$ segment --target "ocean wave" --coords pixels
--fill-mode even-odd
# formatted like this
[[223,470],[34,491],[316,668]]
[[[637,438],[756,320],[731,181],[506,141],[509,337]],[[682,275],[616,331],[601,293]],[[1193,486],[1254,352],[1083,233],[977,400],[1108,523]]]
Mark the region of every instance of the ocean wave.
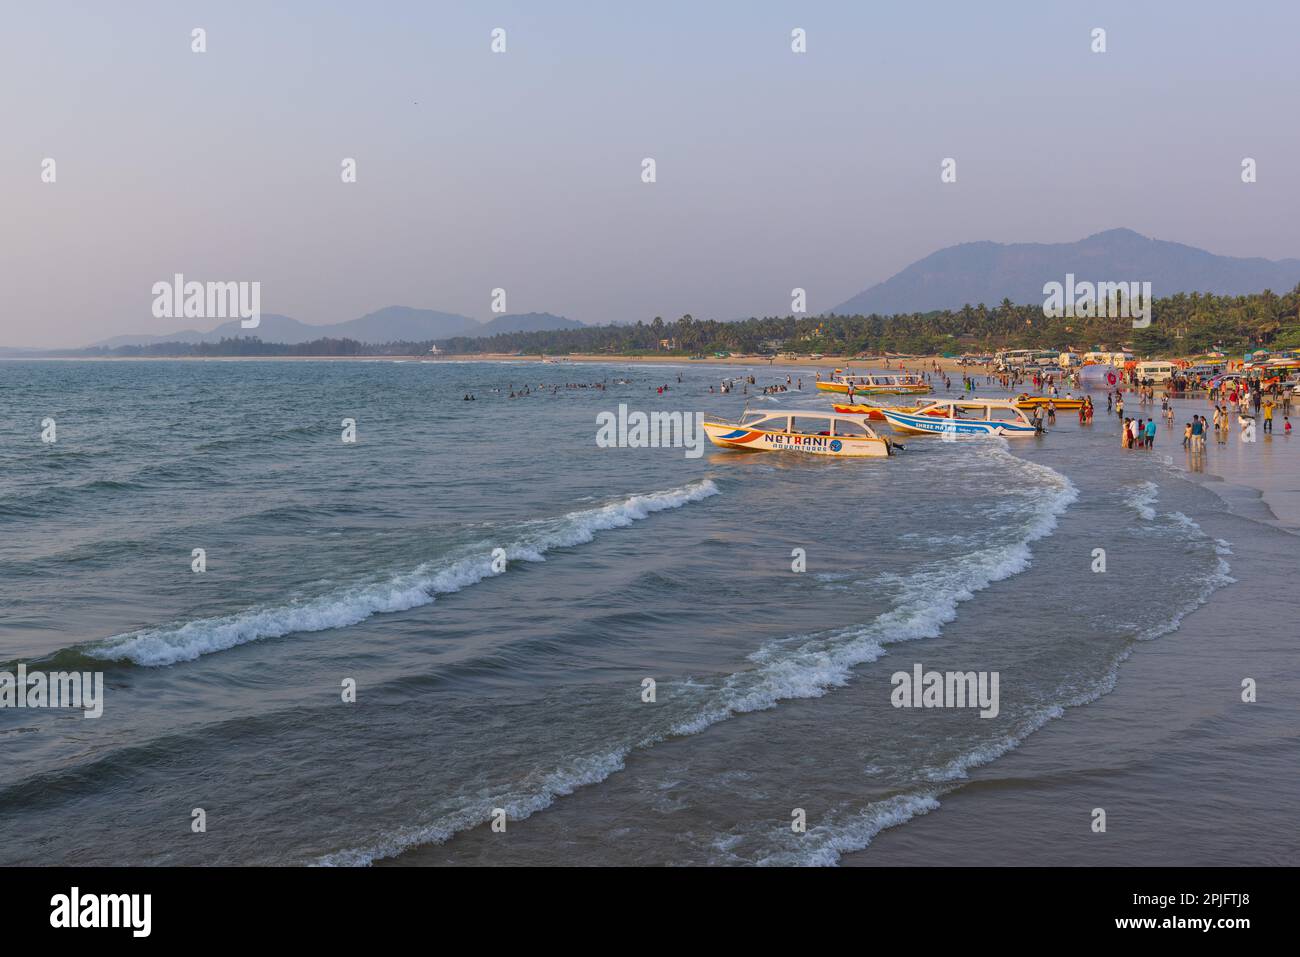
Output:
[[[318,632],[357,624],[376,614],[397,612],[432,603],[437,595],[454,593],[502,572],[496,570],[490,552],[441,563],[427,562],[410,571],[380,581],[362,582],[329,591],[318,597],[119,635],[78,647],[86,656],[106,660],[126,660],[141,666],[154,667],[179,663],[255,641],[301,632]],[[571,512],[559,518],[526,522],[517,541],[501,545],[508,561],[542,562],[547,551],[591,542],[597,532],[628,526],[660,511],[676,508],[718,494],[716,484],[707,479],[678,488],[633,496],[603,506]]]
[[860,813],[851,818],[831,822],[811,828],[800,837],[800,848],[772,854],[758,861],[758,865],[775,866],[834,866],[844,853],[862,850],[883,830],[903,824],[940,806],[934,794],[902,794],[867,805]]
[[115,497],[164,488],[168,483],[200,480],[208,470],[182,461],[147,464],[114,476],[89,478],[79,481],[66,481],[61,484],[41,483],[25,483],[16,491],[0,495],[0,517],[45,518],[62,509],[79,504],[93,509],[100,504],[116,501]]
[[606,753],[578,757],[549,772],[533,776],[511,796],[495,798],[485,794],[481,800],[435,822],[397,829],[370,846],[343,850],[322,856],[314,862],[321,866],[368,866],[377,860],[393,857],[418,846],[443,843],[459,832],[490,821],[494,808],[504,809],[508,821],[518,821],[548,807],[558,798],[572,793],[582,786],[601,782],[622,768],[630,748],[622,748]]
[[759,667],[728,676],[711,705],[673,728],[674,734],[691,735],[734,714],[770,708],[781,700],[821,696],[832,687],[847,684],[853,668],[880,658],[885,645],[901,641],[936,637],[947,623],[955,619],[959,604],[993,584],[1026,570],[1033,556],[1029,545],[1051,533],[1062,513],[1078,498],[1078,490],[1068,478],[1050,468],[1002,452],[1035,482],[1036,499],[1015,541],[977,550],[959,558],[934,563],[901,580],[898,604],[864,627],[847,629],[807,641],[792,649],[790,638],[771,643],[749,656]]
[[130,478],[96,478],[69,484],[25,486],[21,493],[0,497],[0,517],[41,518],[48,516],[50,504],[70,504],[81,496],[91,497],[97,495],[102,499],[117,493],[129,493],[144,490],[146,486]]
[[[628,754],[676,736],[689,736],[740,713],[773,707],[781,700],[823,696],[831,687],[846,685],[853,667],[877,659],[892,642],[938,636],[944,624],[955,618],[958,605],[994,583],[1028,568],[1032,555],[1029,545],[1051,533],[1062,513],[1078,498],[1078,491],[1066,476],[1048,467],[1013,456],[1003,447],[991,446],[1003,465],[1021,473],[1031,483],[1029,503],[1022,512],[1027,517],[1014,541],[936,564],[904,581],[897,604],[864,627],[840,630],[825,636],[802,635],[768,643],[749,657],[758,666],[729,676],[714,691],[708,692],[693,716],[635,742],[551,771],[531,786],[527,780],[494,804],[487,799],[430,824],[393,831],[371,844],[324,855],[316,863],[330,865],[367,865],[423,844],[444,843],[461,830],[483,824],[493,806],[505,807],[512,821],[528,816],[581,786],[595,784],[622,768]],[[884,801],[859,827],[872,833],[938,806],[932,797],[901,796],[894,805]]]

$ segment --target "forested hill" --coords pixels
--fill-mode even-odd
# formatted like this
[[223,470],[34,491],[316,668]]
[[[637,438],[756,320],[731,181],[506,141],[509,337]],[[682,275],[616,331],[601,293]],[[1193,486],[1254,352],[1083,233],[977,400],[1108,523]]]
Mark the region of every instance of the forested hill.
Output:
[[1017,306],[1006,300],[991,308],[981,304],[960,309],[891,316],[768,317],[729,322],[683,318],[625,325],[590,326],[582,329],[496,335],[483,338],[454,338],[437,343],[446,353],[596,353],[627,354],[670,351],[689,355],[722,351],[752,353],[780,351],[834,354],[893,351],[917,354],[992,350],[998,348],[1087,348],[1096,343],[1130,343],[1143,354],[1167,352],[1192,353],[1214,346],[1300,346],[1300,288],[1281,296],[1270,291],[1244,296],[1181,294],[1154,300],[1151,326],[1135,330],[1130,319],[1086,318],[1045,318],[1041,302]]

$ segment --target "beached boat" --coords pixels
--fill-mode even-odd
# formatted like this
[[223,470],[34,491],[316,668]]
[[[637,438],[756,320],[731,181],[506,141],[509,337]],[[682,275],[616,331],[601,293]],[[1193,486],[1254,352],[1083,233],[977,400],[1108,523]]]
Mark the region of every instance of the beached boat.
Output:
[[1009,400],[992,400],[972,399],[958,400],[942,399],[921,403],[915,413],[904,413],[886,409],[881,410],[886,420],[898,431],[910,434],[993,435],[1008,437],[1033,436],[1038,430],[1016,404]]
[[846,374],[837,368],[829,381],[819,381],[815,384],[819,390],[847,394],[886,395],[925,394],[931,392],[931,387],[920,375],[909,373],[886,373]]
[[862,415],[787,409],[781,410],[747,411],[736,423],[705,420],[702,426],[713,445],[725,448],[750,451],[790,451],[822,455],[856,457],[891,455],[896,446],[889,438],[878,436]]
[[1027,393],[1023,393],[1015,400],[1018,407],[1023,410],[1031,410],[1035,407],[1040,405],[1045,408],[1050,400],[1058,411],[1076,411],[1084,405],[1084,399],[1070,396],[1061,397],[1045,396],[1031,396]]

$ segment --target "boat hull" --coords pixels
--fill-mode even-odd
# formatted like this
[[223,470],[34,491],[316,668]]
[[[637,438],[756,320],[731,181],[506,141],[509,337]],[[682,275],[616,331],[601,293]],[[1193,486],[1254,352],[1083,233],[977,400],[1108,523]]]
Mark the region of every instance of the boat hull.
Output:
[[767,431],[747,428],[725,423],[706,422],[702,423],[706,434],[714,446],[744,451],[780,451],[839,457],[883,457],[891,454],[891,443],[887,438],[879,437],[829,436]]
[[[852,390],[854,395],[900,395],[927,394],[932,391],[929,385],[922,384],[914,386],[907,386],[899,385],[885,386],[855,385]],[[837,382],[818,381],[816,385],[817,389],[822,391],[843,394],[849,393],[849,387],[843,383]]]
[[1034,426],[1026,426],[1016,423],[959,419],[921,414],[898,413],[888,410],[883,412],[886,421],[898,431],[909,434],[926,435],[996,435],[1010,438],[1036,435]]
[[1054,403],[1057,411],[1076,411],[1084,405],[1084,400],[1080,399],[1041,397],[1028,397],[1016,400],[1016,405],[1023,410],[1031,410],[1037,406],[1046,407],[1049,401]]
[[[836,412],[841,413],[862,415],[874,421],[885,421],[884,410],[908,413],[916,413],[917,407],[913,406],[877,406],[865,404],[832,403],[832,407]],[[947,416],[946,412],[935,411],[927,414],[938,416]]]

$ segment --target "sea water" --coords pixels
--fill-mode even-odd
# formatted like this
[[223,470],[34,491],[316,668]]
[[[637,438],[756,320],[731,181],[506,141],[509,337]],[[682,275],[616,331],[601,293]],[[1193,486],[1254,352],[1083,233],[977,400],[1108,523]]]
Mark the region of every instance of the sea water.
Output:
[[[769,398],[715,391],[736,366],[348,361],[0,362],[0,667],[104,672],[103,715],[94,721],[68,710],[0,710],[0,864],[481,863],[828,864],[934,808],[973,771],[1013,751],[1038,730],[1105,695],[1139,642],[1169,639],[1187,615],[1232,581],[1231,543],[1201,527],[1223,504],[1164,463],[1175,443],[1162,433],[1152,454],[1121,451],[1112,417],[1083,428],[1067,413],[1040,439],[905,438],[901,455],[872,459],[600,446],[597,418],[619,408],[737,417],[744,407],[829,409],[803,368],[804,390]],[[891,675],[923,662],[927,670],[1000,674],[1000,709],[991,721],[974,709],[891,707]],[[761,387],[786,378],[766,365],[751,369]],[[44,419],[57,422],[57,441],[42,442]]]

